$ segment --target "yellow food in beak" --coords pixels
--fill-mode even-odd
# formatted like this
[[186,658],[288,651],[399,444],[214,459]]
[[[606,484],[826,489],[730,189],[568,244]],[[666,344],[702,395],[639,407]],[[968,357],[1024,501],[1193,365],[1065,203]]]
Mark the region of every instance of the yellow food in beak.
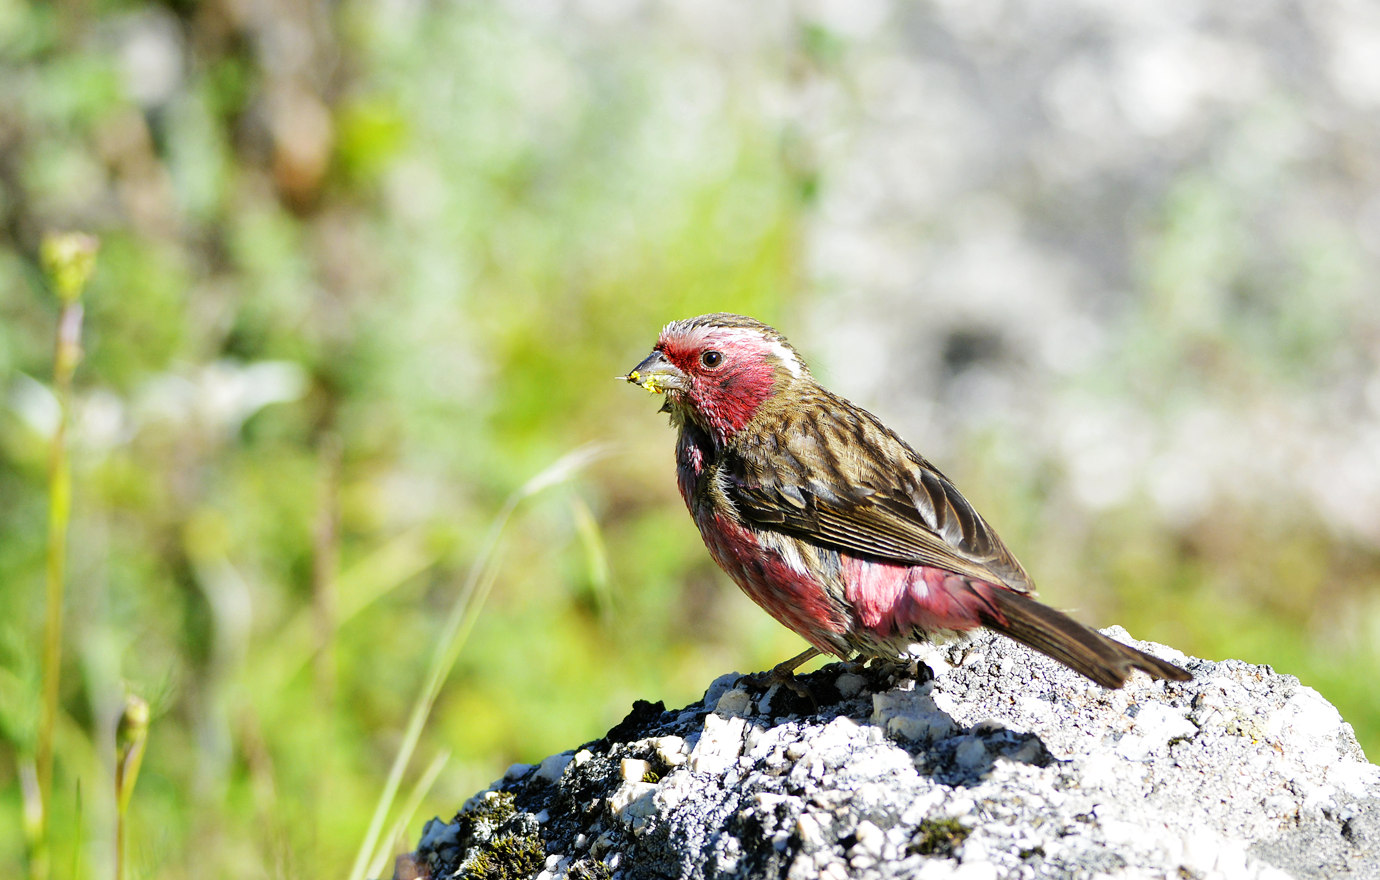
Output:
[[687,388],[688,380],[684,373],[669,362],[661,352],[655,351],[627,374],[619,378],[655,394],[665,394],[672,391],[682,391]]
[[663,393],[667,390],[658,381],[658,377],[653,375],[643,378],[638,371],[634,370],[627,375],[626,380],[639,386],[651,393]]

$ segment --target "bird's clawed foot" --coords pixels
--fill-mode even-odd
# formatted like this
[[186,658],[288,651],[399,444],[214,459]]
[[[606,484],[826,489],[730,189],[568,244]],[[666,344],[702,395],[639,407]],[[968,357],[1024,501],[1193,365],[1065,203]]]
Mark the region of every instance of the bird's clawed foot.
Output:
[[818,702],[815,696],[808,686],[795,677],[794,670],[802,664],[820,653],[817,649],[812,648],[775,666],[769,671],[744,675],[739,678],[737,682],[765,691],[774,686],[778,686],[808,700],[813,707],[817,708]]
[[879,675],[888,677],[893,681],[912,680],[918,685],[933,679],[933,670],[926,664],[914,656],[903,655],[895,657],[874,657],[865,659],[865,664],[868,669],[873,670]]
[[916,657],[907,655],[893,656],[871,656],[858,654],[841,663],[846,672],[863,678],[869,682],[869,686],[875,688],[886,688],[903,681],[913,681],[917,686],[933,679],[933,671]]

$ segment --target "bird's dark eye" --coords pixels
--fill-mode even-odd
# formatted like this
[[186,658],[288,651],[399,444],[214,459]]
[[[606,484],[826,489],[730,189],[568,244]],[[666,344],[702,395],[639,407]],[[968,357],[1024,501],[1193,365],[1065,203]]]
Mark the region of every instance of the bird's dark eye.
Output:
[[723,359],[722,353],[716,350],[706,350],[701,354],[700,359],[703,366],[710,369],[715,368],[721,364]]

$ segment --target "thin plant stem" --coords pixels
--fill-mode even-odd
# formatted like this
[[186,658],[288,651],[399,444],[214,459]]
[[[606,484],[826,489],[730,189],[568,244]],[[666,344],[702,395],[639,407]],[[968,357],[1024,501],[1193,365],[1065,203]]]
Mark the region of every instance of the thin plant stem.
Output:
[[117,726],[116,737],[115,789],[116,803],[116,831],[115,880],[122,880],[125,875],[126,847],[126,837],[128,825],[128,808],[141,765],[146,745],[150,718],[150,709],[147,702],[134,694],[127,694],[123,712]]
[[53,389],[59,412],[50,447],[45,599],[46,605],[42,658],[43,693],[35,758],[38,798],[37,825],[30,843],[30,874],[40,880],[49,873],[49,833],[51,814],[55,732],[60,694],[66,547],[71,510],[71,476],[65,441],[70,420],[72,378],[81,357],[81,333],[83,314],[81,295],[93,269],[97,242],[93,237],[74,233],[48,235],[42,243],[41,256],[48,279],[61,303],[56,336]]
[[335,690],[336,671],[334,661],[334,648],[337,620],[340,537],[340,486],[343,451],[340,435],[328,431],[320,442],[318,456],[319,467],[317,512],[312,534],[312,567],[311,571],[312,603],[316,642],[314,655],[317,694],[323,706],[329,704]]

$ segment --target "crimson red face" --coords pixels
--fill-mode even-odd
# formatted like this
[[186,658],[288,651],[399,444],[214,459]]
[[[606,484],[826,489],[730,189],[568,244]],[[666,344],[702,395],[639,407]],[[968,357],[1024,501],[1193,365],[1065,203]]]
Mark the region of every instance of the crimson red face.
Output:
[[674,322],[665,326],[651,355],[626,376],[629,381],[667,396],[667,406],[673,412],[680,411],[710,432],[722,444],[752,421],[763,401],[772,396],[780,379],[805,377],[809,374],[793,349],[776,332],[754,321],[711,323],[705,319],[724,316],[707,316],[687,321]]

